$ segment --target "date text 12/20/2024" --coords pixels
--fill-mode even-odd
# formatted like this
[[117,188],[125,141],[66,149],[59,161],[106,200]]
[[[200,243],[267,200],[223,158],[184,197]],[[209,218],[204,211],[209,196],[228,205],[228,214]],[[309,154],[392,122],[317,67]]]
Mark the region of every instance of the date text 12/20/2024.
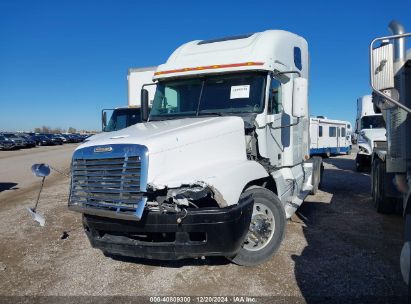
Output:
[[255,297],[241,296],[233,296],[229,297],[225,296],[197,296],[193,297],[187,296],[157,296],[155,297],[150,297],[149,299],[150,303],[189,303],[193,302],[194,303],[259,303]]

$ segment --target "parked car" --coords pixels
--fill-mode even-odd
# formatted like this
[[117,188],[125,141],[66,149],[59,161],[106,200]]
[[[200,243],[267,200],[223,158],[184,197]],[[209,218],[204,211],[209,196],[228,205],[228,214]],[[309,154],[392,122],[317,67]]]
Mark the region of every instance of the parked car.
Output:
[[20,137],[21,137],[25,140],[26,144],[26,147],[36,147],[36,142],[29,137],[31,136],[24,134],[20,135]]
[[67,143],[68,142],[66,138],[63,136],[61,135],[63,134],[55,134],[56,137],[61,139],[63,143]]
[[45,136],[47,137],[56,145],[62,145],[63,143],[62,139],[58,137],[53,134],[40,134]]
[[14,148],[15,148],[15,144],[10,140],[4,136],[2,135],[0,135],[0,150],[10,150]]
[[42,135],[33,135],[35,136],[31,136],[30,139],[36,142],[36,145],[40,146],[53,145],[55,144],[47,137]]
[[83,142],[85,138],[83,135],[79,134],[74,134],[72,135],[76,137],[78,142]]
[[64,134],[62,135],[66,138],[68,142],[73,143],[78,143],[82,141],[84,141],[75,134]]
[[18,136],[17,136],[13,133],[3,133],[2,135],[10,140],[14,143],[16,149],[17,148],[24,148],[26,145],[26,141],[22,138]]

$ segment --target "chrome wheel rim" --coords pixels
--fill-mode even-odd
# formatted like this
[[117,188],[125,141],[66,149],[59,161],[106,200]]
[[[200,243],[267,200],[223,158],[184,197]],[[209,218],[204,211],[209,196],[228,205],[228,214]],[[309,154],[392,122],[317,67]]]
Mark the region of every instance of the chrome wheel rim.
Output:
[[272,212],[268,207],[263,204],[259,203],[254,203],[252,216],[248,233],[247,234],[246,239],[243,245],[243,248],[250,251],[257,251],[263,249],[271,240],[274,234],[275,228],[275,220],[274,216]]

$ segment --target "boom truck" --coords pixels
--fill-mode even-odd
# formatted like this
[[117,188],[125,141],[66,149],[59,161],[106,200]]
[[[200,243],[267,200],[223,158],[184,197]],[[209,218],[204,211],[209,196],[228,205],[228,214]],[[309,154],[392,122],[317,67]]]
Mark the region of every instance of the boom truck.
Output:
[[410,288],[411,230],[411,108],[411,49],[406,52],[405,43],[406,37],[410,37],[411,33],[405,33],[404,26],[393,20],[389,25],[392,35],[376,38],[370,43],[370,80],[373,93],[373,101],[376,110],[381,112],[386,123],[386,141],[374,141],[374,147],[372,155],[372,197],[377,210],[381,212],[391,212],[399,200],[402,204],[405,221],[405,239],[400,260],[401,270],[404,280]]
[[[142,89],[142,122],[80,145],[73,154],[71,168],[71,182],[68,209],[83,213],[83,226],[92,246],[101,249],[105,254],[167,260],[208,256],[223,256],[240,265],[256,265],[269,259],[279,247],[285,234],[287,220],[298,208],[309,193],[315,193],[320,183],[322,168],[321,158],[309,156],[308,74],[309,68],[308,46],[306,40],[295,34],[280,30],[269,30],[252,34],[209,40],[196,40],[182,45],[173,52],[166,62],[158,67],[153,78],[154,83],[147,83]],[[150,115],[147,87],[157,85]]]
[[[129,68],[127,77],[128,89],[128,107],[120,107],[113,109],[102,109],[102,132],[109,132],[116,131],[134,124],[141,122],[140,103],[141,105],[140,96],[141,88],[145,83],[150,82],[154,74],[156,67],[145,67],[141,68]],[[155,89],[153,85],[152,87],[148,88],[151,101],[154,97]],[[107,121],[108,113],[112,113],[108,122]]]

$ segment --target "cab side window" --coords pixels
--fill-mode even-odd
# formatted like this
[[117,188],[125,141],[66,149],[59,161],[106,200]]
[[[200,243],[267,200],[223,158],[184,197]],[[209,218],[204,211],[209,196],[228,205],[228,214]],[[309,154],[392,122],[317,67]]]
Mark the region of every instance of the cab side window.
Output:
[[269,96],[268,110],[268,114],[277,114],[281,112],[282,110],[282,105],[281,98],[282,100],[281,87],[281,83],[278,79],[272,78],[271,80]]

